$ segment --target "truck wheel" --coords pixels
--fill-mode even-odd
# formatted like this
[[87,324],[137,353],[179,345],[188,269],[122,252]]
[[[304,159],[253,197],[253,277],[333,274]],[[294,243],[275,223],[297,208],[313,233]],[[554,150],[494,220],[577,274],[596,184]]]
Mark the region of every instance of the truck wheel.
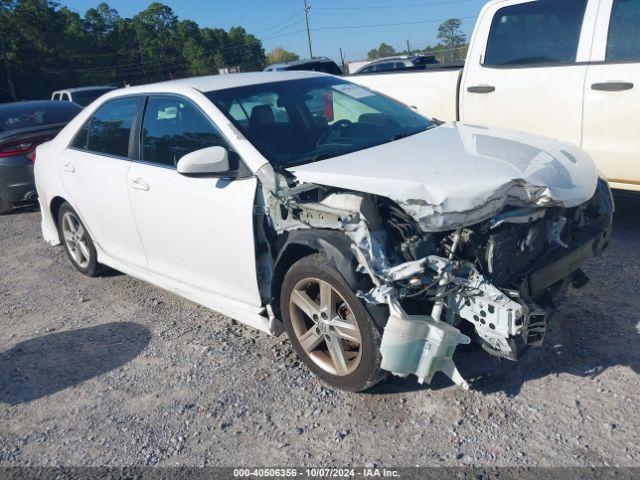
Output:
[[308,368],[322,380],[334,388],[349,391],[363,391],[384,379],[385,373],[380,369],[381,359],[380,348],[381,334],[359,299],[332,263],[324,256],[317,254],[302,259],[295,263],[286,274],[281,291],[281,310],[285,328],[298,356]]
[[92,277],[97,276],[100,270],[100,266],[97,261],[97,254],[92,240],[86,228],[80,220],[78,215],[68,203],[65,203],[60,207],[58,217],[59,229],[66,252],[74,267],[83,274]]

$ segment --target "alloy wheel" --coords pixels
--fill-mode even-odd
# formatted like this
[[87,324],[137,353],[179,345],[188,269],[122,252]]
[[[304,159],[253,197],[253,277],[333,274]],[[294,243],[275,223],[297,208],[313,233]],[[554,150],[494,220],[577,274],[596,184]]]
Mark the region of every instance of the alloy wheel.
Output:
[[292,290],[289,304],[292,326],[298,341],[304,351],[313,362],[321,368],[331,374],[339,376],[345,376],[353,372],[359,366],[362,356],[362,339],[361,332],[352,309],[344,299],[328,282],[315,278],[307,278],[298,282]]
[[89,266],[91,255],[86,231],[82,224],[74,213],[67,211],[62,218],[62,231],[65,241],[66,246],[72,259],[80,268],[85,269]]

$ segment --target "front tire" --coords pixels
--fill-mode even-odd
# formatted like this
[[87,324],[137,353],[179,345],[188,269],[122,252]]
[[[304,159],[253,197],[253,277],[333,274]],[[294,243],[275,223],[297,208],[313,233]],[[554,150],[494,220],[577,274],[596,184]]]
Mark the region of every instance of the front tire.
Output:
[[64,203],[60,208],[58,216],[58,226],[65,250],[72,264],[78,271],[87,276],[94,277],[98,275],[100,270],[100,266],[97,261],[97,253],[93,242],[86,228],[75,211],[68,203]]
[[317,254],[302,259],[295,263],[285,275],[281,292],[281,311],[285,328],[298,356],[309,369],[324,382],[335,388],[348,391],[363,391],[383,380],[386,374],[380,369],[381,357],[380,350],[381,334],[371,317],[351,288],[333,264],[324,256]]

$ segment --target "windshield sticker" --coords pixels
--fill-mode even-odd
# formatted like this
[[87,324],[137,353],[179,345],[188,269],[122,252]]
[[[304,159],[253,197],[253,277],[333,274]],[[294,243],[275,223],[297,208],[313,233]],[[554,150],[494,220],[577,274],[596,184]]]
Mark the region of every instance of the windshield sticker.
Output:
[[338,91],[353,98],[357,99],[375,96],[373,92],[359,86],[351,84],[340,84],[332,86],[333,89]]

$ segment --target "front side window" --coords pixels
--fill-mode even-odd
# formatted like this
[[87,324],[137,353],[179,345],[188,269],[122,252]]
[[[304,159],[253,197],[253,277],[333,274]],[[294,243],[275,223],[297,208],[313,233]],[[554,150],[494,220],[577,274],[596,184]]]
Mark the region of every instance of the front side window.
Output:
[[316,77],[304,79],[260,84],[209,92],[205,94],[241,131],[254,146],[277,168],[284,168],[338,156],[389,142],[424,131],[433,126],[431,122],[402,104],[364,88],[333,77]]
[[488,66],[503,66],[575,62],[587,0],[541,0],[505,7],[498,10],[492,21],[484,62]]
[[606,61],[636,60],[640,58],[640,0],[614,0],[609,29],[606,57]]
[[179,160],[185,155],[194,151],[213,146],[222,146],[228,149],[227,143],[220,133],[198,108],[182,98],[169,96],[150,97],[146,105],[141,134],[142,152],[142,160],[148,162],[171,167],[176,167]]
[[109,101],[100,107],[94,114],[89,124],[87,150],[96,153],[100,153],[122,157],[127,157],[129,150],[129,143],[131,127],[139,102],[139,98],[135,97],[128,97]]

